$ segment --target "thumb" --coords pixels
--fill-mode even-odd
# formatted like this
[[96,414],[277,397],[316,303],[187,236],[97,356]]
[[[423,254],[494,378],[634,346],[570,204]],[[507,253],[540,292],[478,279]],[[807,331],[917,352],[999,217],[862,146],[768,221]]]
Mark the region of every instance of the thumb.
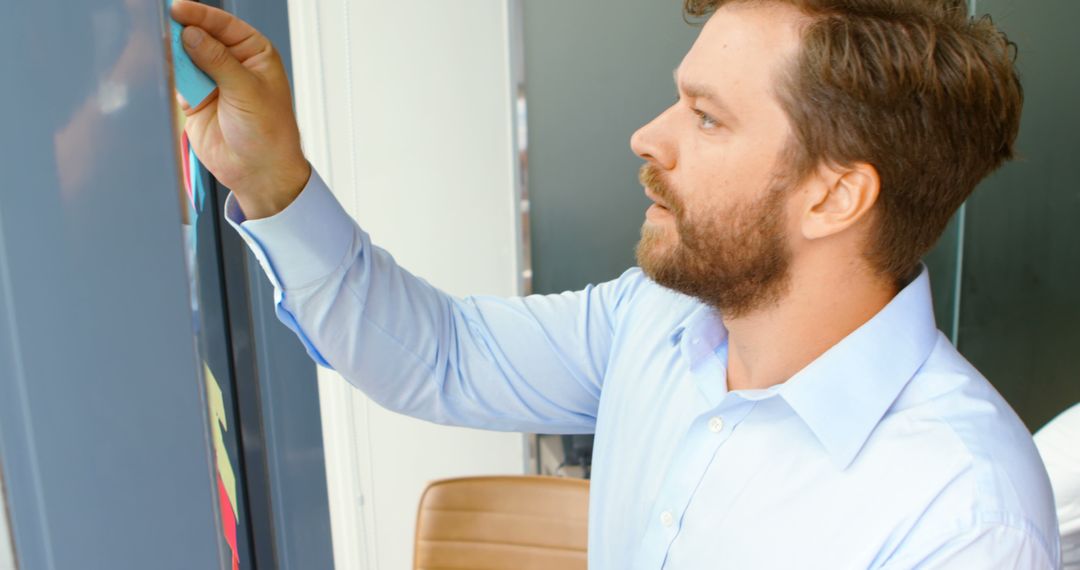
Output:
[[183,29],[182,36],[185,50],[195,64],[215,81],[224,94],[231,95],[244,95],[254,86],[254,76],[229,51],[226,46],[200,28],[190,26]]

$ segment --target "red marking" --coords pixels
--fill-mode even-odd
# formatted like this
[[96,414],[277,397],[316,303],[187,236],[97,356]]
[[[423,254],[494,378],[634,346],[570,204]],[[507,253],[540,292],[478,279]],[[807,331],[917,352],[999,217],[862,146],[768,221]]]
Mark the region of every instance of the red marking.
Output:
[[231,550],[232,554],[232,570],[238,570],[238,553],[236,535],[236,524],[237,518],[222,480],[219,473],[217,477],[219,495],[219,499],[223,532],[225,539]]

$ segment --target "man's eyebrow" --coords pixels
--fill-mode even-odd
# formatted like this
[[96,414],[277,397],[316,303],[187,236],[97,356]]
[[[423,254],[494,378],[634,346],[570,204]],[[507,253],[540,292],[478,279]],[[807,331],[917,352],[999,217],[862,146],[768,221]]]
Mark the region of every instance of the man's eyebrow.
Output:
[[689,97],[703,99],[707,100],[722,111],[728,115],[732,115],[730,107],[726,105],[712,87],[695,83],[679,83],[678,68],[673,71],[673,78],[678,89]]

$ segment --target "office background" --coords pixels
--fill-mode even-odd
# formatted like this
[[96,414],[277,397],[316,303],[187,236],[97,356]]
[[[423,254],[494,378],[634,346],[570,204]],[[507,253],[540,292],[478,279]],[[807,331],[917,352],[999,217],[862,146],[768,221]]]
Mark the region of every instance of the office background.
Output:
[[[176,189],[180,179],[160,3],[148,0],[105,0],[85,5],[39,0],[11,13],[11,33],[0,38],[5,76],[21,78],[23,88],[0,91],[5,109],[20,109],[0,136],[0,155],[9,179],[0,195],[0,466],[12,541],[0,524],[0,567],[17,560],[23,568],[208,568],[225,560],[202,364],[209,361],[230,405],[230,455],[239,475],[241,568],[324,567],[400,570],[409,567],[416,502],[426,481],[455,475],[543,470],[544,452],[531,437],[434,426],[387,414],[327,370],[316,370],[290,333],[273,318],[271,292],[258,267],[210,209],[201,223],[202,336],[194,336]],[[682,20],[680,0],[359,0],[234,0],[223,3],[270,35],[291,64],[305,148],[347,209],[410,269],[455,294],[557,292],[612,278],[629,266],[645,206],[628,138],[675,97],[670,75],[697,33]],[[1017,159],[981,185],[929,258],[939,325],[1000,390],[1033,430],[1080,397],[1080,162],[1080,67],[1079,4],[1068,0],[972,0],[975,12],[990,14],[1017,43],[1027,99]],[[113,76],[131,41],[141,42],[135,76]]]

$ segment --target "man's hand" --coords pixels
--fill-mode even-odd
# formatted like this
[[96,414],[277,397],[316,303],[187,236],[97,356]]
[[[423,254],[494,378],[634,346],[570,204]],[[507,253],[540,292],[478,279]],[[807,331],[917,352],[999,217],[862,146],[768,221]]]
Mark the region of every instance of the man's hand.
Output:
[[302,152],[287,76],[278,53],[268,40],[247,23],[219,9],[188,1],[176,1],[172,7],[172,17],[185,27],[181,38],[191,59],[217,83],[219,91],[197,110],[184,105],[187,118],[185,129],[199,159],[219,180],[234,192],[247,219],[256,219],[271,216],[286,208],[305,186],[310,175],[310,168]]

